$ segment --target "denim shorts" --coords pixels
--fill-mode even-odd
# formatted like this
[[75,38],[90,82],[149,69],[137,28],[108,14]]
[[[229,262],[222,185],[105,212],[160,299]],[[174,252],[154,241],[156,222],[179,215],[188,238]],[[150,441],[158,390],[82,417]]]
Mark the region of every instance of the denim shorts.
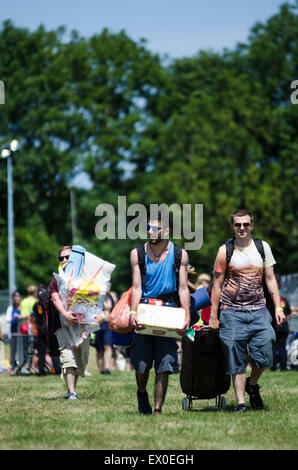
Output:
[[100,351],[104,351],[104,346],[108,345],[112,347],[112,330],[109,329],[108,323],[107,321],[102,323],[100,329],[96,331],[95,336],[96,334],[95,346],[97,351],[102,352]]
[[224,353],[227,368],[226,373],[228,374],[245,373],[247,363],[248,351],[251,358],[252,364],[258,368],[271,368],[273,361],[273,352],[275,341],[275,333],[271,325],[272,317],[266,308],[255,310],[251,310],[239,311],[231,309],[220,310],[220,338]]
[[131,353],[131,362],[137,373],[143,374],[150,370],[154,362],[155,373],[173,373],[175,365],[178,363],[177,351],[178,347],[176,340],[173,338],[162,338],[151,335],[147,335],[134,333],[134,338]]

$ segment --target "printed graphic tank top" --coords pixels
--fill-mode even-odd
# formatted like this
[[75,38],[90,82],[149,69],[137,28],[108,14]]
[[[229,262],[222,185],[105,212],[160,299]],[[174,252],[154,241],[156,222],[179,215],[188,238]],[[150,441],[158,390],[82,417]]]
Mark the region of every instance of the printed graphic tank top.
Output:
[[[220,302],[223,309],[233,308],[231,309],[242,310],[249,309],[254,310],[264,308],[265,302],[263,287],[263,277],[264,269],[273,266],[276,262],[272,254],[270,247],[267,242],[263,242],[265,254],[265,262],[264,264],[261,256],[252,240],[249,246],[243,248],[235,245],[233,254],[230,262],[228,266],[226,277],[222,291]],[[216,272],[225,273],[227,268],[226,261],[217,257],[214,269]]]

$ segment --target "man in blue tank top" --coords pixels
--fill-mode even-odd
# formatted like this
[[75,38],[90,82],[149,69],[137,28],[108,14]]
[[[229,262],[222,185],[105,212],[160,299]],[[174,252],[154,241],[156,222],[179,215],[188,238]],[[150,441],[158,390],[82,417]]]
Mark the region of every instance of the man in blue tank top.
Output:
[[[176,276],[174,269],[174,244],[168,240],[169,227],[162,226],[162,218],[160,213],[156,220],[151,219],[147,225],[148,241],[144,246],[145,252],[146,275],[143,284],[139,264],[138,253],[136,248],[131,251],[130,258],[132,273],[131,309],[130,316],[131,324],[136,331],[142,328],[138,323],[136,311],[142,297],[153,298],[163,298],[184,308],[185,312],[185,326],[179,333],[181,336],[186,333],[190,322],[190,295],[187,283],[187,274],[188,256],[186,251],[182,249],[181,263],[179,271],[179,285],[177,285]],[[155,403],[154,414],[160,414],[166,395],[168,383],[168,375],[172,373],[177,362],[177,341],[173,338],[168,338],[135,334],[131,355],[131,360],[136,372],[138,407],[140,414],[153,414],[146,389],[150,370],[154,364],[155,372],[154,399]]]

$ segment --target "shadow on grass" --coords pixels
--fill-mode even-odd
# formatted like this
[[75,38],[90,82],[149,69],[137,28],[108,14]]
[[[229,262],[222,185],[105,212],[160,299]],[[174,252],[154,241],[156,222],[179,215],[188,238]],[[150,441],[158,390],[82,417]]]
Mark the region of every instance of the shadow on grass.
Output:
[[[224,410],[215,406],[209,406],[203,407],[196,406],[198,407],[192,407],[191,409],[183,410],[182,411],[187,413],[188,412],[201,412],[205,413],[206,412],[210,413],[211,412],[215,413],[219,412],[226,413],[235,413],[235,405],[228,405]],[[267,406],[262,410],[253,410],[252,408],[248,407],[247,411],[243,413],[239,412],[236,414],[256,413],[265,412],[269,412],[270,408]]]

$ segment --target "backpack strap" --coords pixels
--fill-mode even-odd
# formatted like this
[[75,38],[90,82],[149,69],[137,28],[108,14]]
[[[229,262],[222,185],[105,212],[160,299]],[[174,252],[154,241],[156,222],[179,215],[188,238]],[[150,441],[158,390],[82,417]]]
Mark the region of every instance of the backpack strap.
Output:
[[223,244],[226,245],[226,259],[227,267],[230,262],[233,254],[234,248],[235,237],[234,237],[225,241]]
[[257,249],[261,256],[264,264],[265,261],[265,255],[264,246],[262,240],[255,238],[253,238],[255,244]]
[[174,269],[176,277],[176,287],[177,291],[179,287],[179,273],[181,264],[182,254],[182,248],[178,245],[174,243]]
[[[145,252],[145,248],[144,244],[141,244],[136,247],[138,255],[138,262],[140,269],[142,281],[142,285],[145,291],[146,291],[145,279],[146,271]],[[179,272],[181,264],[182,252],[182,248],[174,243],[174,265],[173,265],[176,277],[176,287],[178,290],[179,282]]]
[[[264,275],[262,280],[264,295],[266,307],[272,316],[273,326],[276,326],[275,313],[275,305],[272,298],[267,286]],[[264,246],[262,240],[254,238],[253,239],[257,249],[261,256],[263,261],[264,264],[265,262],[265,255]]]
[[146,266],[145,259],[145,248],[144,244],[141,244],[136,247],[138,256],[138,262],[140,270],[142,281],[142,285],[145,291],[147,291],[145,283]]
[[[230,262],[233,254],[234,248],[235,237],[229,239],[225,242],[224,243],[226,246],[226,254],[227,266]],[[262,258],[264,264],[265,260],[265,253],[263,243],[261,239],[258,239],[253,237],[254,242],[258,251]]]

